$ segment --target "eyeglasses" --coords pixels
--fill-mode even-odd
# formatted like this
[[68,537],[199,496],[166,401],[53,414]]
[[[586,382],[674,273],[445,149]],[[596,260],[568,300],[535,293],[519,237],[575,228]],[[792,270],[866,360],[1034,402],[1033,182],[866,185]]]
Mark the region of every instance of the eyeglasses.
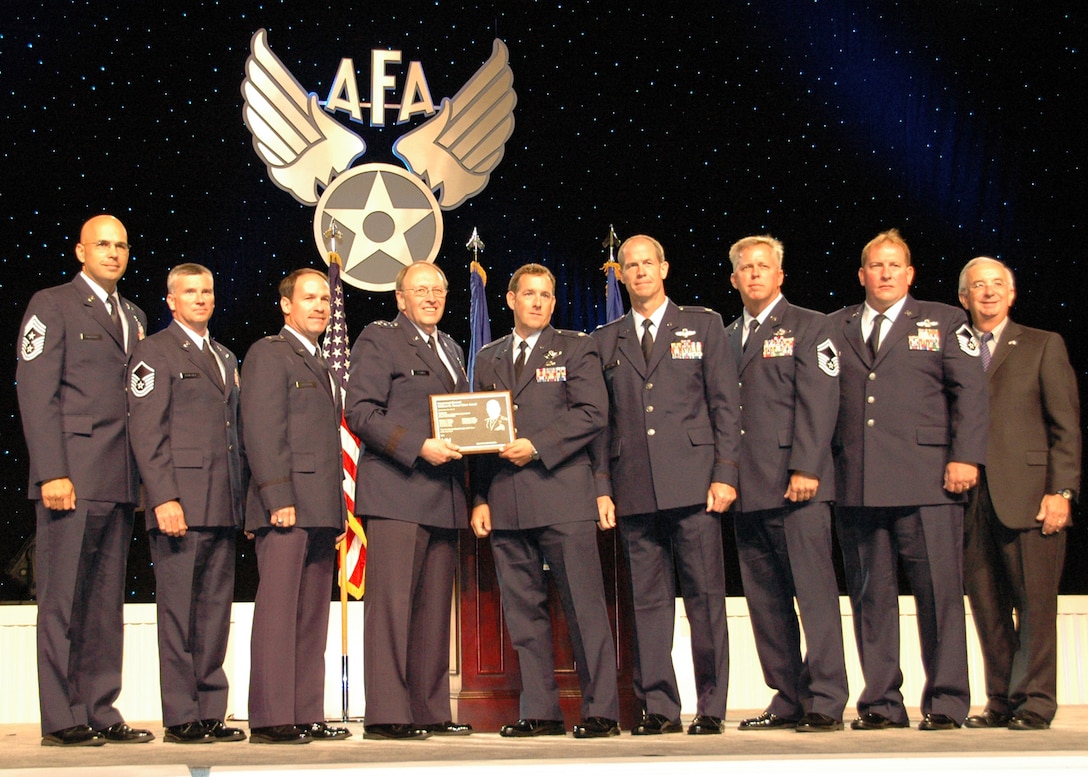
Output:
[[993,279],[995,280],[983,281],[976,281],[970,284],[969,287],[972,291],[982,291],[989,288],[999,292],[1005,290],[1008,285],[1007,281],[1000,279]]
[[442,287],[417,287],[413,288],[400,290],[404,293],[410,294],[417,298],[422,299],[431,296],[440,299],[446,297],[447,293],[447,289]]
[[125,242],[117,242],[102,240],[100,240],[93,243],[86,244],[98,251],[103,252],[108,251],[111,247],[122,253],[126,253],[130,251],[131,245]]

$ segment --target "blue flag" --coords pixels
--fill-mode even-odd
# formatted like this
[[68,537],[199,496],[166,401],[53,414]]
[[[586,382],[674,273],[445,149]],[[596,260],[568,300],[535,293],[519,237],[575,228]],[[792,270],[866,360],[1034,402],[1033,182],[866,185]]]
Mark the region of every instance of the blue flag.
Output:
[[606,276],[606,305],[605,312],[606,316],[604,324],[623,316],[625,311],[623,305],[616,271],[619,265],[615,262],[611,261],[605,264]]
[[486,282],[486,274],[482,267],[474,260],[470,265],[470,327],[471,333],[468,360],[468,378],[470,389],[474,387],[474,369],[477,352],[485,345],[491,341],[491,334],[485,290]]

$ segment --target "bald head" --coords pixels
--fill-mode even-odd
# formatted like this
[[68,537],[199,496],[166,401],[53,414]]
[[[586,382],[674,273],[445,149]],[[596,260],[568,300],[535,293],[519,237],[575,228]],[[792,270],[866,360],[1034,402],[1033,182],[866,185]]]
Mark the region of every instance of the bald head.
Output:
[[129,258],[129,245],[125,226],[115,217],[104,214],[89,219],[83,226],[80,233],[80,242],[76,244],[75,252],[83,267],[83,273],[109,293],[113,292],[119,279],[124,275]]

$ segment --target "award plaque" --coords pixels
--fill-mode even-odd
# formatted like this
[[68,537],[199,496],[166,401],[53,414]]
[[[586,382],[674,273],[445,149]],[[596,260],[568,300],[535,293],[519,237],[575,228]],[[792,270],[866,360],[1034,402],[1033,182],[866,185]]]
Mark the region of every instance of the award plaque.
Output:
[[484,392],[431,395],[430,400],[433,435],[437,438],[444,439],[459,447],[462,453],[476,453],[497,452],[515,439],[513,420],[513,407],[511,391],[488,391]]

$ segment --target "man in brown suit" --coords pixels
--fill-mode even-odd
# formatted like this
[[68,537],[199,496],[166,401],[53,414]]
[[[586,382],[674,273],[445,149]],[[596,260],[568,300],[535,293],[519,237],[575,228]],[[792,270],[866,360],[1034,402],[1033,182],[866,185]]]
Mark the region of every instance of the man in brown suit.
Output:
[[1048,729],[1056,711],[1056,633],[1057,597],[1066,548],[1065,528],[1071,524],[1071,504],[1079,492],[1081,465],[1080,411],[1076,381],[1063,340],[1058,334],[1022,326],[1007,317],[1015,298],[1015,282],[1011,271],[1001,261],[979,256],[967,263],[959,277],[959,296],[981,341],[981,357],[987,374],[990,399],[989,440],[984,469],[971,495],[965,522],[965,583],[983,653],[988,702],[984,711],[967,719],[968,728]]

